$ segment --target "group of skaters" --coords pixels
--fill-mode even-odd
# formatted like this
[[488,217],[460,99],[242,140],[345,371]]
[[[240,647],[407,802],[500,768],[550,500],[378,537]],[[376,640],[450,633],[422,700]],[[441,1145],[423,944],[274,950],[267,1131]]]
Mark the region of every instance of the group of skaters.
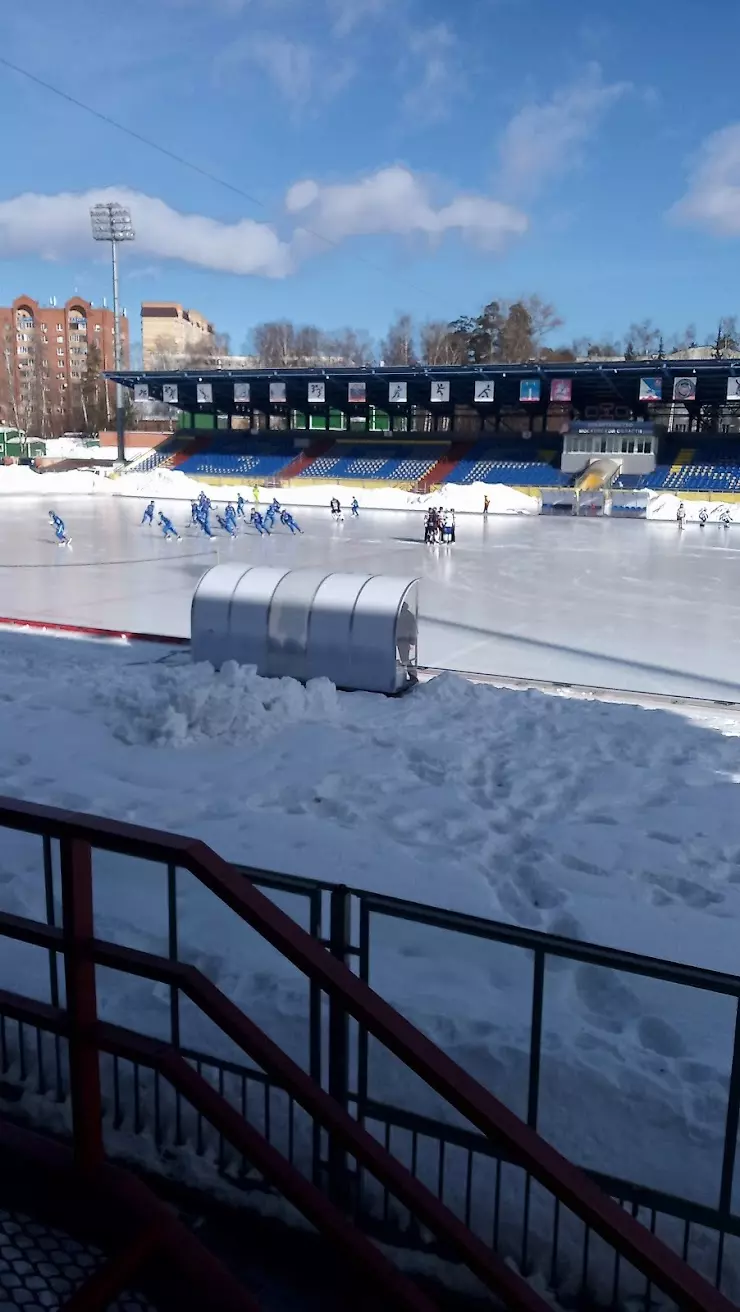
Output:
[[448,545],[454,543],[456,539],[455,512],[451,509],[446,511],[443,507],[433,508],[428,510],[424,520],[424,544],[443,544]]
[[[236,505],[229,501],[222,513],[215,511],[209,497],[202,490],[198,498],[191,502],[191,526],[197,527],[209,540],[216,537],[211,521],[212,512],[220,530],[235,540],[241,528],[247,526],[246,502],[242,495],[238,494]],[[260,536],[269,536],[277,520],[293,534],[303,532],[290,512],[279,504],[278,498],[274,498],[263,515],[256,502],[250,509],[249,521]],[[181,540],[181,536],[168,517],[160,510],[157,522],[166,540]],[[155,503],[152,499],[145,509],[141,523],[151,526],[154,522]]]
[[[732,518],[730,510],[727,506],[722,506],[716,522],[722,527],[727,528],[732,524]],[[681,500],[676,513],[676,518],[679,529],[684,529],[686,521],[686,509],[684,504]],[[709,521],[709,513],[704,505],[699,509],[698,522],[700,527],[704,529]]]

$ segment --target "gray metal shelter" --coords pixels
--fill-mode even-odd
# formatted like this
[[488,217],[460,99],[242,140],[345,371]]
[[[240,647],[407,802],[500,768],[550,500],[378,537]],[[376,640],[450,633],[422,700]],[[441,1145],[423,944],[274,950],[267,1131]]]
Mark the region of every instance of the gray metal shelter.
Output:
[[194,662],[208,661],[218,668],[228,659],[256,667],[263,676],[289,676],[302,681],[324,676],[341,688],[391,694],[401,690],[416,679],[418,620],[418,579],[389,576],[326,572],[320,569],[297,569],[229,563],[216,565],[203,575],[194,593],[191,612],[191,652]]

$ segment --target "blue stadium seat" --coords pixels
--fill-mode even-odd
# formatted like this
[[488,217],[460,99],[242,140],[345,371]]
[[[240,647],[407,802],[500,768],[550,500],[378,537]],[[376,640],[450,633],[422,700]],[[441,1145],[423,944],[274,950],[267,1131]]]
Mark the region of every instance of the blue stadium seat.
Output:
[[243,432],[230,433],[226,432],[213,435],[205,449],[195,453],[177,467],[183,472],[194,477],[222,478],[226,480],[241,479],[256,481],[274,478],[296,458],[297,453],[291,440],[256,440],[253,435]]
[[298,477],[310,479],[322,478],[332,481],[349,481],[378,480],[394,482],[416,482],[426,474],[438,461],[444,450],[440,447],[429,447],[419,443],[410,442],[396,446],[388,443],[359,442],[355,444],[339,443],[329,452],[313,461]]
[[492,443],[489,438],[478,443],[455,467],[446,478],[446,482],[465,484],[480,482],[493,484],[537,486],[562,486],[568,482],[568,477],[552,465],[539,459],[535,448],[532,459],[524,459],[523,442],[509,448],[503,443]]

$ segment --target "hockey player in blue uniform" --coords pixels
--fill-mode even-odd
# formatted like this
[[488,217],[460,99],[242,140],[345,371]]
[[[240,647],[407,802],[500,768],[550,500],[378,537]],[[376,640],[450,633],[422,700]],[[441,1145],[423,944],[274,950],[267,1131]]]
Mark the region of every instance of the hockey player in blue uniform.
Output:
[[251,519],[254,526],[260,535],[261,536],[265,534],[270,535],[270,529],[265,525],[262,514],[257,509],[253,507],[251,514]]
[[353,497],[351,504],[351,512],[353,517],[359,517],[359,504],[356,497]]
[[233,538],[236,538],[237,534],[236,525],[230,518],[216,514],[217,521],[222,531],[226,533]]
[[153,519],[155,508],[155,504],[154,500],[151,500],[146,507],[143,514],[141,522],[142,526],[146,522],[150,527],[153,523]]
[[297,532],[301,535],[302,531],[294,519],[291,513],[286,509],[284,509],[281,514],[280,519],[282,524],[290,529],[291,534]]
[[174,537],[177,541],[181,541],[181,537],[169,518],[161,511],[158,513],[158,522],[164,536],[167,541]]
[[63,520],[53,511],[49,511],[49,518],[53,525],[57,542],[59,546],[70,546],[70,540],[66,534],[65,526]]

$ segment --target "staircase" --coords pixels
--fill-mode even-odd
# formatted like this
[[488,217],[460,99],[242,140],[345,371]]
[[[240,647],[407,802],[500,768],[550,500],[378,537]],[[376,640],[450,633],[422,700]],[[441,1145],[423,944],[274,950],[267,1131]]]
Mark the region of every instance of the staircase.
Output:
[[453,442],[445,453],[420,481],[417,489],[423,493],[428,493],[436,485],[443,483],[449,476],[459,462],[466,457],[476,444],[475,440],[465,442]]
[[334,436],[327,438],[317,439],[306,448],[286,467],[280,471],[279,484],[284,484],[291,480],[296,478],[319,457],[327,453],[335,444]]
[[[195,1156],[208,1129],[217,1156],[234,1152],[234,1182],[249,1181],[269,1211],[299,1213],[315,1232],[344,1291],[337,1308],[434,1312],[450,1305],[443,1278],[448,1271],[478,1291],[482,1307],[502,1307],[510,1312],[549,1312],[553,1304],[519,1271],[529,1263],[471,1228],[468,1219],[472,1177],[457,1203],[449,1194],[451,1163],[439,1158],[436,1191],[414,1148],[410,1154],[371,1128],[378,1114],[353,1115],[349,1052],[385,1053],[393,1066],[448,1105],[450,1115],[507,1167],[495,1177],[507,1226],[518,1211],[548,1203],[557,1227],[576,1224],[585,1232],[585,1273],[590,1243],[608,1274],[613,1306],[619,1306],[615,1272],[631,1270],[641,1290],[686,1312],[731,1312],[731,1303],[369,987],[337,954],[337,944],[346,942],[346,889],[333,889],[326,940],[310,935],[244,876],[200,842],[91,816],[0,798],[0,829],[37,836],[48,919],[37,920],[0,910],[0,937],[40,948],[49,956],[51,1003],[10,990],[0,992],[3,1069],[17,1069],[19,1099],[30,1068],[51,1043],[60,1101],[35,1099],[24,1110],[40,1119],[52,1109],[57,1128],[69,1114],[68,1144],[0,1122],[0,1186],[14,1190],[29,1216],[44,1211],[108,1255],[66,1301],[67,1312],[103,1312],[123,1290],[137,1288],[154,1308],[252,1312],[279,1306],[254,1293],[250,1260],[237,1271],[228,1245],[214,1257],[192,1226],[138,1177],[111,1162],[112,1152],[136,1159],[136,1142],[126,1132],[127,1116],[139,1123],[148,1105],[152,1134],[139,1167],[180,1176],[191,1161],[196,1178],[203,1180],[208,1162]],[[245,943],[261,940],[305,978],[322,1038],[301,1066],[198,968],[180,959],[178,947],[178,878],[184,871],[245,926]],[[166,878],[166,956],[97,937],[93,905],[93,856],[103,851],[127,856]],[[220,1041],[248,1059],[252,1073],[282,1095],[280,1133],[272,1133],[268,1101],[263,1112],[223,1078],[215,1080],[181,1043],[180,1025],[187,1006],[208,1019]],[[100,1018],[95,968],[156,983],[166,1006],[168,1039],[137,1030],[135,1011],[126,1028]],[[435,1283],[412,1276],[400,1254],[412,1235],[433,1258]],[[397,1218],[398,1245],[375,1242],[386,1215]],[[283,1253],[287,1272],[302,1258],[286,1230]],[[240,1223],[248,1234],[251,1213],[245,1209]],[[520,1183],[512,1192],[506,1183],[513,1171]],[[547,1276],[557,1284],[557,1259]]]

